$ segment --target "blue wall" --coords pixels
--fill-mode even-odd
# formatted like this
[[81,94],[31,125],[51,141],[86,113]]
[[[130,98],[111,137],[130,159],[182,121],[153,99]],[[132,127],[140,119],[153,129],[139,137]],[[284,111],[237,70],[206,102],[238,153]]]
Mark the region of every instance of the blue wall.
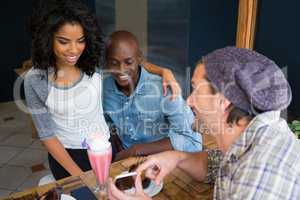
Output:
[[14,1],[3,1],[1,7],[1,18],[0,16],[1,24],[1,35],[2,41],[0,47],[1,54],[0,65],[0,102],[12,100],[13,88],[13,83],[16,77],[16,73],[12,69],[20,67],[22,61],[30,57],[30,41],[27,29],[28,19],[29,14],[30,16],[31,4],[32,0],[27,0],[25,1],[18,1],[17,3]]
[[288,80],[291,86],[293,94],[293,101],[289,108],[290,113],[300,116],[300,108],[299,104],[300,100],[300,94],[297,92],[300,91],[300,78],[298,77],[300,73],[300,28],[299,24],[300,14],[299,10],[300,6],[300,1],[288,1],[288,4],[278,0],[261,0],[258,8],[258,18],[255,47],[256,50],[264,54],[274,60],[281,67],[287,67]]
[[205,55],[213,50],[224,47],[230,45],[235,45],[236,32],[238,12],[238,0],[232,0],[228,1],[220,0],[209,0],[205,1],[201,0],[191,0],[190,21],[190,26],[189,31],[190,35],[189,50],[189,66],[194,67],[195,63]]

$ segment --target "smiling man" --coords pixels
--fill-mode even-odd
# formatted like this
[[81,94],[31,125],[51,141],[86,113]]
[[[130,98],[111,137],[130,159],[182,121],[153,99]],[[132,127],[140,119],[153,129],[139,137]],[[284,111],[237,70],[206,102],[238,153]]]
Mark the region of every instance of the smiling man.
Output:
[[[205,126],[209,133],[212,134],[224,156],[223,160],[219,163],[219,170],[215,184],[214,195],[214,200],[274,200],[300,199],[300,142],[290,130],[285,120],[280,117],[280,111],[286,108],[291,100],[291,91],[288,83],[280,69],[273,61],[258,53],[248,49],[241,49],[234,47],[227,47],[213,52],[204,57],[201,63],[197,65],[192,79],[193,91],[188,100],[188,104],[193,108],[200,123]],[[198,180],[203,180],[209,170],[208,166],[211,161],[209,157],[210,151],[190,154],[176,151],[169,151],[150,156],[137,170],[139,175],[145,169],[147,176],[159,183],[168,174],[177,167],[181,168]],[[132,195],[125,194],[117,189],[110,180],[110,199],[135,200],[149,199],[140,188],[140,181],[138,177],[136,183],[137,192]]]
[[143,61],[142,54],[139,48],[138,42],[134,35],[126,31],[118,31],[111,34],[107,42],[106,51],[106,68],[111,75],[104,80],[104,95],[103,99],[106,118],[108,122],[116,127],[116,132],[120,139],[124,149],[116,154],[115,160],[123,159],[131,156],[142,155],[147,155],[173,149],[191,152],[200,151],[202,148],[202,138],[200,134],[193,131],[191,127],[194,119],[193,114],[180,95],[175,100],[171,100],[169,96],[163,96],[162,82],[161,77],[147,72],[144,68],[142,62]]

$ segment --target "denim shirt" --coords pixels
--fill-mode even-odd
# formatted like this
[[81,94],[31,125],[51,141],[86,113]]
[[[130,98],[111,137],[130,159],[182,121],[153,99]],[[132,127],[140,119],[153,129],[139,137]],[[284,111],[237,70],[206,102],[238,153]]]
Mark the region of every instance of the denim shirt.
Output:
[[117,133],[125,149],[129,148],[135,144],[153,142],[164,138],[169,137],[173,148],[182,151],[193,152],[202,150],[202,139],[201,134],[193,131],[191,127],[194,119],[194,115],[181,96],[177,97],[176,100],[171,100],[169,95],[163,97],[162,88],[162,81],[161,77],[149,73],[141,66],[140,78],[135,90],[130,96],[127,96],[119,90],[112,76],[109,76],[104,79],[103,86],[103,104],[105,115],[107,122],[110,126],[112,125],[117,129]]

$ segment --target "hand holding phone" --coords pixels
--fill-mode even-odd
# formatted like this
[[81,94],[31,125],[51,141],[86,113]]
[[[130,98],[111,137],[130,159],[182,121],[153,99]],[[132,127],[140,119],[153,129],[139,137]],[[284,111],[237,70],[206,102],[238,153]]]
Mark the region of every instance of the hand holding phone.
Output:
[[[109,181],[109,198],[112,199],[121,200],[126,199],[139,200],[143,199],[144,200],[151,200],[151,199],[143,188],[142,185],[141,174],[137,173],[137,175],[135,176],[136,173],[132,174],[124,175],[128,178],[136,179],[134,181],[134,187],[129,189],[130,190],[121,191],[117,188],[115,183],[114,182],[110,177]],[[117,178],[116,176],[115,181],[118,181],[121,178]],[[124,179],[123,173],[122,176]]]

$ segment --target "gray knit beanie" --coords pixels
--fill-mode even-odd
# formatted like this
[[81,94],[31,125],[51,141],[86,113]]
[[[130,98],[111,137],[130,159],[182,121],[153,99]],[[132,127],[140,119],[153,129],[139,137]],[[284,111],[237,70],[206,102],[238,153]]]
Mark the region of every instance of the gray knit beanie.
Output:
[[275,62],[264,56],[254,51],[247,49],[232,47],[228,47],[216,50],[204,57],[203,60],[208,78],[217,89],[235,106],[251,114],[255,114],[255,109],[259,109],[260,111],[283,110],[290,104],[292,96],[290,87],[284,75],[280,69],[275,63]]

